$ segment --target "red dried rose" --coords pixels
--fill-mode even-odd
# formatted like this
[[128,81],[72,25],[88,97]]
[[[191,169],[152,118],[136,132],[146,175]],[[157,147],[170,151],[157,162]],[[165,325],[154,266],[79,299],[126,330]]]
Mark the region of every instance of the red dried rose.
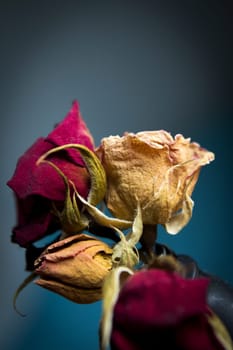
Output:
[[[65,118],[54,129],[46,138],[38,138],[35,142],[19,159],[14,174],[7,184],[14,192],[16,199],[18,219],[17,217],[17,224],[13,229],[12,241],[24,247],[33,242],[59,229],[60,225],[55,216],[51,212],[51,205],[53,201],[58,206],[63,204],[66,195],[66,191],[63,180],[56,170],[48,164],[42,163],[38,166],[36,163],[38,159],[50,149],[70,143],[76,143],[81,144],[87,147],[91,150],[94,150],[94,144],[93,139],[81,115],[78,102],[74,101],[71,109]],[[63,172],[66,177],[74,183],[80,195],[86,198],[90,187],[90,181],[88,173],[80,154],[75,149],[68,149],[52,154],[49,159]]]
[[216,350],[225,349],[224,345],[217,338],[210,321],[213,314],[209,308],[206,301],[206,296],[208,285],[208,279],[204,278],[196,279],[192,280],[183,278],[176,273],[158,269],[153,269],[138,272],[128,278],[121,291],[114,309],[112,334],[111,335],[111,350],[139,350],[146,349],[148,344],[150,349]]

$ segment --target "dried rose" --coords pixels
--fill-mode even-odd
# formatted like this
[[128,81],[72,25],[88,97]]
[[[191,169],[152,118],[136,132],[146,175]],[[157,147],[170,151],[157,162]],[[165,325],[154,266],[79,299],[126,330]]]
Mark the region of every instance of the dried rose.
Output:
[[184,279],[176,273],[159,269],[153,269],[149,270],[142,270],[128,277],[121,290],[114,308],[112,329],[111,336],[111,350],[138,350],[145,349],[149,343],[151,348],[156,349],[161,349],[214,350],[232,349],[233,344],[230,336],[227,330],[221,321],[210,309],[207,304],[206,297],[209,280],[205,278],[193,279]]
[[158,224],[163,224],[168,232],[173,234],[178,232],[187,224],[190,219],[192,214],[193,202],[190,197],[197,181],[201,167],[210,162],[214,159],[214,154],[202,148],[196,142],[190,142],[189,138],[185,139],[182,135],[178,134],[173,138],[170,133],[163,130],[155,131],[140,132],[135,134],[131,133],[125,133],[123,137],[117,136],[112,136],[102,139],[100,146],[96,149],[96,153],[101,160],[106,172],[108,186],[105,200],[108,208],[113,215],[124,220],[131,220],[134,216],[138,201],[142,210],[143,223],[151,225]]
[[[64,185],[64,181],[54,168],[45,163],[38,165],[36,163],[39,157],[53,148],[70,143],[76,143],[81,144],[93,151],[94,146],[93,139],[80,113],[78,102],[74,101],[71,109],[67,115],[46,138],[39,138],[19,159],[13,177],[6,183],[14,192],[17,202],[18,220],[17,224],[13,229],[13,233],[12,240],[20,245],[25,247],[30,243],[35,241],[55,231],[60,228],[60,224],[54,215],[51,214],[51,205],[53,201],[58,207],[63,204],[66,194],[66,189]],[[66,150],[52,154],[49,160],[55,164],[66,176],[70,180],[74,183],[79,193],[86,199],[90,188],[90,181],[87,169],[85,168],[83,160],[80,154],[75,149],[66,149]]]
[[35,262],[35,271],[41,278],[35,281],[39,285],[63,296],[77,303],[91,303],[102,299],[102,284],[105,277],[112,268],[112,263],[111,259],[112,249],[105,243],[85,234],[78,234],[59,241],[49,246]]

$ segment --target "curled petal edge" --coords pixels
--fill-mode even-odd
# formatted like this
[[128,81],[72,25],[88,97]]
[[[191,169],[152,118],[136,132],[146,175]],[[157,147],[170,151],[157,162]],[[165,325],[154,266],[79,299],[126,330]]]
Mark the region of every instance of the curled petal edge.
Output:
[[194,204],[194,202],[188,194],[186,192],[185,198],[183,201],[181,211],[173,216],[172,216],[168,222],[164,224],[164,226],[167,232],[172,235],[179,233],[182,228],[187,225],[191,218]]

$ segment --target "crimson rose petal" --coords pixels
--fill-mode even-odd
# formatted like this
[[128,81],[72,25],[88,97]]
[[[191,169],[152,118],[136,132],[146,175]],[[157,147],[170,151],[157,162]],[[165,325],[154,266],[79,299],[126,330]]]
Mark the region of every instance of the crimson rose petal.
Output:
[[12,241],[21,245],[22,246],[26,246],[29,241],[33,242],[44,236],[46,231],[47,235],[54,232],[59,229],[59,222],[55,220],[53,214],[50,213],[50,204],[48,200],[44,198],[36,197],[32,196],[25,199],[17,199],[18,217],[18,224],[14,227]]
[[[61,146],[65,144],[72,143],[76,143],[81,144],[93,151],[94,149],[94,141],[90,132],[82,118],[80,111],[78,102],[74,100],[72,107],[64,120],[56,126],[56,128],[49,134],[45,140],[50,142],[56,146]],[[75,161],[78,164],[84,165],[83,161],[81,157],[77,151],[72,149],[66,150],[66,151]]]
[[206,316],[211,313],[206,302],[206,295],[209,281],[205,278],[195,279],[196,280],[184,279],[177,274],[162,270],[155,269],[145,271],[141,271],[129,277],[121,291],[114,310],[113,327],[111,338],[111,342],[112,350],[140,350],[145,349],[145,345],[149,343],[151,349],[163,348],[191,350],[197,349],[202,350],[209,350],[224,349],[218,341],[214,334],[212,329],[209,324]]
[[[7,184],[14,192],[17,201],[18,219],[18,223],[13,229],[13,235],[12,240],[24,247],[29,243],[33,242],[43,237],[59,228],[57,219],[51,213],[51,205],[53,201],[58,205],[62,205],[66,194],[64,183],[61,177],[54,168],[45,163],[37,165],[37,159],[51,149],[71,142],[82,144],[92,150],[94,149],[93,139],[85,123],[80,114],[78,102],[75,101],[70,111],[67,115],[46,138],[38,138],[32,146],[19,158],[14,174]],[[86,198],[89,192],[90,186],[90,181],[89,176],[79,153],[73,150],[63,150],[65,151],[55,153],[49,158],[64,174],[70,180],[74,183],[80,195]]]

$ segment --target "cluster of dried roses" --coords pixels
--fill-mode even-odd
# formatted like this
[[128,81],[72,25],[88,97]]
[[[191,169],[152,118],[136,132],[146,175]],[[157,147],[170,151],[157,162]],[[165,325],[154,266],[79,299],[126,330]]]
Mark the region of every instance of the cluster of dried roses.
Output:
[[[206,165],[214,159],[214,154],[202,148],[197,144],[179,134],[174,137],[164,130],[134,133],[125,133],[123,137],[111,136],[103,139],[99,147],[95,148],[93,139],[80,114],[78,102],[75,101],[69,113],[46,138],[39,138],[25,153],[19,160],[13,177],[8,182],[8,186],[14,191],[17,202],[18,223],[13,229],[12,241],[26,248],[27,270],[32,270],[37,284],[78,303],[90,303],[102,299],[103,303],[100,338],[101,348],[105,349],[111,343],[112,349],[144,349],[146,339],[152,335],[150,342],[155,347],[161,345],[169,347],[186,349],[230,349],[231,340],[222,323],[206,304],[207,279],[190,280],[183,278],[181,269],[177,261],[172,257],[157,257],[154,251],[156,236],[156,225],[160,224],[164,226],[168,233],[176,234],[188,223],[192,215],[193,203],[191,196],[202,166]],[[49,236],[58,230],[61,234],[41,249],[36,247],[36,241]],[[107,215],[101,206],[103,202],[111,215]]]

